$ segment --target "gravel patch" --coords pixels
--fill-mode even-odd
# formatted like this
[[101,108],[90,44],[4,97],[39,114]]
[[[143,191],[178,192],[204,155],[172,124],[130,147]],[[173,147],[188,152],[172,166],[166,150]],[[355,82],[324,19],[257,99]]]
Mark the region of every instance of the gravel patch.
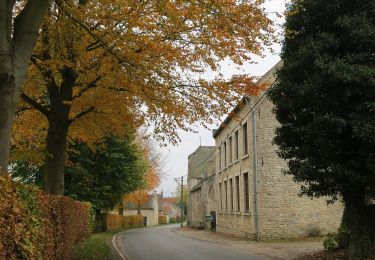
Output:
[[226,234],[193,229],[186,227],[182,228],[176,228],[175,231],[179,234],[193,238],[225,245],[249,252],[256,255],[261,255],[270,257],[272,259],[298,259],[300,255],[313,254],[323,250],[322,242],[324,238],[316,238],[310,239],[310,238],[295,240],[262,241],[262,242],[251,241]]

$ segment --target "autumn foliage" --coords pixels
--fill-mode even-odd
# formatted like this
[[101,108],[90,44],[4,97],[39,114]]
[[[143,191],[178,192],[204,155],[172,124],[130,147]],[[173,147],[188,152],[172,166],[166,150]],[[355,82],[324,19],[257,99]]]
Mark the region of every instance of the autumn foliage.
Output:
[[159,226],[161,224],[166,224],[167,222],[167,217],[165,216],[158,216],[158,222]]
[[31,186],[22,185],[14,182],[8,177],[0,177],[0,205],[1,209],[0,216],[0,259],[65,259],[70,254],[71,250],[76,243],[86,238],[91,233],[92,217],[90,209],[90,204],[76,201],[67,197],[49,195]]
[[[225,79],[219,74],[220,62],[225,59],[239,65],[252,59],[251,54],[261,55],[264,46],[270,45],[272,38],[272,23],[265,15],[261,6],[264,1],[246,1],[222,0],[209,2],[201,1],[151,1],[143,2],[118,0],[109,2],[102,0],[98,1],[57,1],[50,9],[33,55],[28,80],[23,89],[22,100],[13,133],[13,145],[22,149],[18,154],[29,155],[35,151],[43,152],[46,145],[46,136],[53,121],[63,114],[67,131],[68,140],[78,140],[92,144],[109,132],[116,134],[124,133],[121,124],[143,124],[154,127],[153,134],[163,141],[178,142],[177,129],[190,129],[193,123],[211,123],[214,118],[220,118],[237,100],[239,95],[257,88],[249,75],[236,76],[231,79]],[[211,70],[217,76],[209,81],[204,75]]]

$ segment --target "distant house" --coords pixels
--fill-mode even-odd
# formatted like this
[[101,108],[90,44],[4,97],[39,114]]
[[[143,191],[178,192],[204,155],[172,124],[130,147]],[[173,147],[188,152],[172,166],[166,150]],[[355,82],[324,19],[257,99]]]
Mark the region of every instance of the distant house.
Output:
[[166,216],[167,216],[167,222],[168,222],[173,219],[176,220],[180,218],[181,214],[181,210],[179,206],[174,202],[176,202],[176,198],[163,198],[162,206],[163,210],[163,215]]
[[[188,207],[188,221],[191,226],[202,225],[204,215],[212,211],[216,217],[216,230],[222,232],[255,239],[274,239],[306,236],[312,230],[319,229],[322,234],[334,231],[339,227],[343,209],[339,202],[328,206],[324,198],[311,200],[310,198],[297,196],[301,185],[295,183],[290,175],[285,175],[281,172],[287,167],[286,162],[279,158],[276,152],[277,148],[272,142],[278,123],[272,111],[273,107],[272,103],[263,92],[256,96],[245,96],[222,123],[219,128],[213,131],[213,136],[215,140],[215,147],[206,148],[200,147],[189,156],[188,183],[189,202]],[[280,62],[264,75],[258,83],[270,87],[275,79],[275,70],[283,64]]]
[[140,213],[144,218],[145,227],[146,226],[151,226],[158,225],[158,217],[163,215],[162,202],[163,198],[163,194],[156,194],[156,193],[148,195],[148,198],[146,202],[140,205],[137,205],[139,204],[127,201],[123,201],[122,215],[128,216],[131,215],[136,215]]

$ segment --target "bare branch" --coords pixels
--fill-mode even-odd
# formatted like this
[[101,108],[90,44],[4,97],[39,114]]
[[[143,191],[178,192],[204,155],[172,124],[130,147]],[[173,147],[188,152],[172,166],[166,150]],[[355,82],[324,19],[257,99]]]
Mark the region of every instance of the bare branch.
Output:
[[17,115],[22,114],[20,113],[27,111],[36,109],[33,107],[20,107],[16,110],[15,114]]
[[68,18],[72,20],[76,23],[88,33],[95,41],[95,45],[97,45],[101,46],[111,55],[121,64],[125,64],[130,66],[133,67],[137,67],[135,64],[121,57],[113,51],[113,50],[109,45],[108,43],[107,43],[97,35],[93,33],[88,25],[76,18],[74,16],[64,9],[63,5],[59,5],[59,6],[61,10]]
[[97,85],[98,81],[102,78],[100,76],[98,77],[94,80],[91,83],[87,84],[86,88],[83,89],[78,93],[74,96],[73,95],[73,99],[80,97],[86,92],[89,90],[94,88],[98,86]]
[[35,100],[30,97],[23,92],[21,92],[21,98],[30,105],[34,108],[39,111],[43,114],[48,118],[49,116],[49,110],[45,107],[40,104]]
[[69,120],[69,125],[73,123],[73,122],[95,110],[95,107],[93,106],[89,107],[88,109],[84,110],[79,113],[73,118]]

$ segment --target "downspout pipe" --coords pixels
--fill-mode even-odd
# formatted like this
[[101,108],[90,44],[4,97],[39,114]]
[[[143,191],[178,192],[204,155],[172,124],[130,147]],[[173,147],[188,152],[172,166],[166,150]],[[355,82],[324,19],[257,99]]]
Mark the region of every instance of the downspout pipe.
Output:
[[256,241],[260,241],[261,237],[260,238],[259,219],[259,215],[258,198],[258,194],[259,190],[258,181],[257,160],[257,142],[256,138],[257,134],[256,129],[256,110],[257,109],[253,108],[252,113],[252,121],[253,130],[252,128],[253,138],[253,167],[254,187],[254,211],[255,231],[255,235]]

